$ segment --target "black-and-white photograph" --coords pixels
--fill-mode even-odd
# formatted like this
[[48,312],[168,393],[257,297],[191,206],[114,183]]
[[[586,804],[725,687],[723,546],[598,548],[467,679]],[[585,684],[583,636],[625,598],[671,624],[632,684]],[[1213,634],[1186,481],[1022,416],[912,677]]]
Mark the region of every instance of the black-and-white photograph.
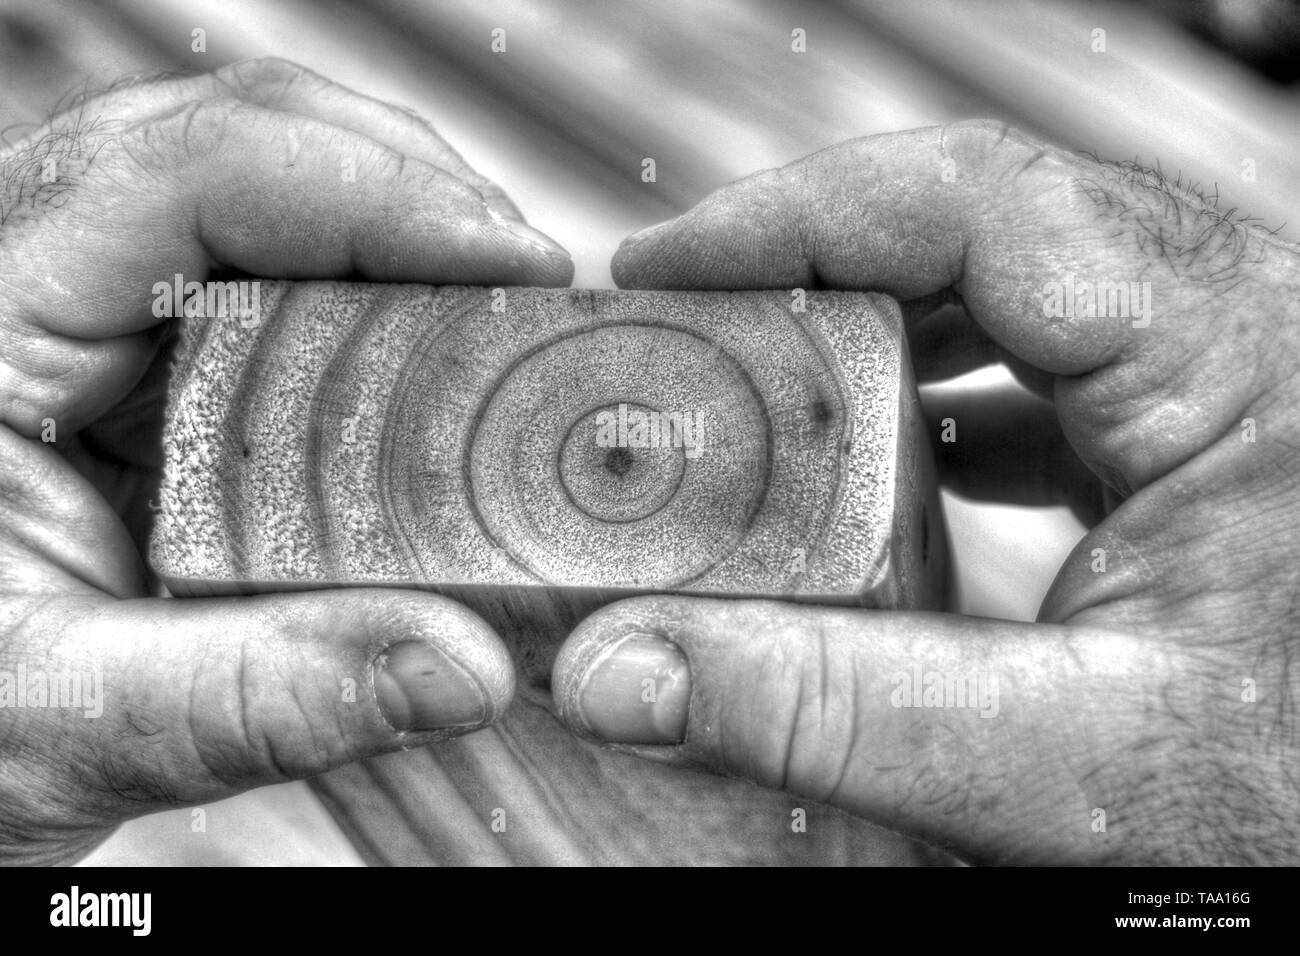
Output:
[[[1300,864],[1300,645],[1300,7],[1283,1],[631,0],[1,0],[0,47],[0,864],[76,866],[38,922],[149,933],[147,900],[114,901],[86,887],[98,867],[1266,867]],[[1163,924],[1242,941],[1251,897],[1182,880],[1097,903],[1093,916],[1116,936]]]

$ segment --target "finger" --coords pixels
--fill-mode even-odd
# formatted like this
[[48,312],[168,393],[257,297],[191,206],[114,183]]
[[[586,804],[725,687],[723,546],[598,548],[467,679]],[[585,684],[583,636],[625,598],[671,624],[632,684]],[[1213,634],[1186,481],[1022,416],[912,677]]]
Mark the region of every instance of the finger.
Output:
[[48,120],[8,144],[2,153],[38,152],[43,155],[58,156],[62,147],[85,143],[89,139],[114,135],[130,125],[155,117],[161,117],[192,101],[231,94],[212,74],[184,75],[160,73],[155,75],[128,76],[97,92],[74,96],[64,105],[62,100]]
[[158,336],[145,332],[96,341],[51,334],[18,317],[0,315],[0,422],[31,438],[42,437],[52,443],[75,434],[78,429],[118,403],[134,387],[157,353]]
[[[443,169],[465,180],[482,194],[494,214],[522,222],[521,216],[499,186],[474,171],[429,124],[408,110],[361,95],[284,59],[268,58],[234,63],[210,75],[131,78],[100,94],[77,103],[11,148],[17,152],[42,142],[46,145],[29,159],[67,159],[70,163],[85,157],[75,146],[99,142],[128,126],[162,118],[199,100],[236,97],[241,101],[307,117],[369,137],[380,144]],[[545,245],[552,244],[548,237],[516,226],[515,230]]]
[[[1126,492],[1142,487],[1210,445],[1278,378],[1288,373],[1276,357],[1281,316],[1277,289],[1295,289],[1296,252],[1267,233],[1224,216],[1210,202],[1162,182],[1157,174],[1076,156],[995,125],[977,122],[855,140],[726,187],[677,219],[628,238],[613,259],[614,277],[623,287],[732,289],[822,284],[839,289],[881,289],[905,301],[952,289],[992,340],[1022,361],[1056,376],[1056,401],[1069,438],[1090,466]],[[1095,285],[1107,300],[1089,315],[1083,289]]]
[[[505,710],[514,690],[514,671],[503,645],[480,618],[450,600],[426,593],[363,589],[229,599],[97,601],[4,605],[5,673],[24,673],[30,708],[0,710],[6,743],[7,819],[23,821],[34,836],[46,828],[66,834],[70,820],[91,827],[170,805],[211,801],[258,785],[304,778],[354,760],[466,733],[491,722]],[[58,677],[66,677],[64,694],[36,707],[31,688],[51,688]]]
[[460,178],[479,191],[491,210],[498,215],[522,223],[524,219],[501,187],[475,171],[429,123],[412,111],[357,93],[289,61],[276,58],[267,58],[236,63],[218,70],[215,78],[229,85],[233,93],[242,100],[271,109],[292,113],[351,130],[392,149],[442,169]]
[[1082,159],[990,123],[972,123],[894,133],[845,142],[781,168],[760,173],[719,190],[682,216],[628,237],[613,258],[614,278],[621,286],[689,288],[789,287],[818,282],[837,289],[877,289],[906,302],[952,290],[995,341],[1048,371],[1070,374],[1087,372],[1112,358],[1123,343],[1119,323],[1047,323],[1043,315],[1042,277],[1057,271],[1063,237],[1080,244],[1079,256],[1102,256],[1114,269],[1133,251],[1111,240],[1108,248],[1089,250],[1082,240],[1102,238],[1105,226],[1073,186],[1074,179],[1100,173],[1084,169]]
[[[154,279],[174,266],[188,276],[201,273],[211,261],[265,277],[310,278],[356,272],[375,281],[543,283],[566,279],[572,267],[566,255],[489,212],[479,192],[447,172],[405,156],[354,132],[309,119],[226,100],[188,104],[164,119],[147,121],[104,145],[73,179],[65,202],[17,225],[6,262],[15,276],[42,275],[39,290],[67,308],[32,309],[49,331],[97,339],[157,324],[147,305]],[[91,316],[87,279],[100,280]],[[111,240],[128,231],[134,237],[130,249]],[[81,228],[79,243],[66,243],[65,230]],[[43,256],[45,270],[30,268]],[[340,175],[351,167],[356,181]],[[105,321],[104,312],[123,317]],[[158,260],[138,265],[153,254]]]
[[[1107,862],[1180,858],[1206,833],[1171,833],[1152,810],[1163,798],[1213,802],[1179,786],[1185,770],[1174,758],[1196,733],[1173,713],[1191,676],[1156,644],[1096,629],[1032,625],[922,613],[852,611],[762,602],[655,597],[634,599],[604,609],[580,625],[561,650],[553,671],[553,691],[560,716],[575,732],[657,760],[719,772],[821,801],[931,842],[974,862]],[[1163,796],[1150,790],[1154,761],[1166,768]]]
[[252,104],[308,117],[364,135],[394,150],[436,166],[466,181],[483,195],[490,208],[499,215],[522,222],[522,217],[501,188],[471,168],[429,124],[413,112],[356,93],[289,61],[277,58],[263,58],[233,63],[213,73],[194,76],[131,77],[94,96],[82,99],[12,146],[13,150],[31,149],[41,143],[40,156],[58,156],[61,145],[92,134],[111,135],[125,126],[164,116],[182,106],[199,100],[234,97]]
[[[0,402],[7,422],[28,436],[38,434],[44,419],[85,419],[89,410],[110,408],[137,380],[152,353],[151,342],[132,335],[159,322],[152,309],[154,284],[175,275],[202,277],[214,261],[255,275],[306,278],[357,272],[376,281],[548,285],[567,284],[573,272],[568,255],[539,243],[529,228],[492,215],[477,191],[444,171],[404,157],[355,133],[235,102],[189,105],[166,120],[149,122],[103,147],[78,173],[64,203],[6,228],[6,242],[0,248],[0,273],[11,277],[0,332],[16,345],[0,358]],[[338,179],[346,160],[356,163],[355,183]],[[292,149],[298,158],[288,167],[284,161]]]
[[118,597],[133,597],[148,594],[148,578],[139,551],[116,514],[106,506],[93,485],[50,448],[21,437],[0,424],[0,591],[6,594],[53,594],[67,595],[106,594]]

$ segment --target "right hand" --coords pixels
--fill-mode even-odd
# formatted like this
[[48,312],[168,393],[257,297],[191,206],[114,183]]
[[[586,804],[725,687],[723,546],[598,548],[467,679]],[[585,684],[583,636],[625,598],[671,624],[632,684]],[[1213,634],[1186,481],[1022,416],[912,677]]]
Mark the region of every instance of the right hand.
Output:
[[[580,734],[676,765],[703,768],[808,796],[980,862],[1252,863],[1300,861],[1300,724],[1298,718],[1300,634],[1300,250],[1137,167],[1088,160],[991,123],[963,123],[854,140],[725,187],[683,216],[627,239],[612,263],[621,287],[666,289],[831,288],[886,291],[919,311],[950,298],[962,303],[986,361],[1003,349],[1023,375],[1051,390],[1061,428],[1081,459],[1125,501],[1079,543],[1058,573],[1034,624],[905,611],[855,611],[771,602],[645,596],[603,608],[581,625],[562,650],[552,681],[563,717]],[[1045,317],[1052,297],[1070,279],[1139,285],[1130,309]],[[989,707],[921,705],[921,688],[895,695],[918,667],[944,679],[984,675]],[[671,675],[673,692],[648,705],[626,689],[657,673]]]

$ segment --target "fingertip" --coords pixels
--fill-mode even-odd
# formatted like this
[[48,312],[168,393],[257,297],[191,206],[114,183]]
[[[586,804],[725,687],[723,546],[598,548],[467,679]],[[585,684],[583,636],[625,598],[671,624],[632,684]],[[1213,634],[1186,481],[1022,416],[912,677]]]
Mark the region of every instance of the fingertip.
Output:
[[804,254],[802,232],[788,199],[775,195],[762,202],[748,197],[754,187],[748,185],[734,193],[716,194],[683,215],[627,237],[611,260],[611,273],[620,288],[713,290],[722,291],[807,287],[819,278],[813,261]]
[[616,287],[624,290],[644,288],[639,279],[636,263],[628,259],[620,249],[611,260],[610,267],[611,275]]
[[[477,251],[469,250],[464,257],[467,284],[494,284],[503,282],[525,286],[544,287],[566,287],[572,282],[575,268],[569,252],[544,233],[518,221],[502,217],[492,211],[482,228]],[[433,277],[427,281],[446,282],[445,278]]]
[[655,240],[668,234],[678,219],[673,219],[637,231],[623,239],[611,260],[611,274],[618,288],[656,288],[646,268],[647,264],[655,261],[654,250],[657,245]]
[[528,225],[520,219],[505,216],[489,205],[488,214],[491,221],[496,227],[503,230],[544,255],[568,258],[569,252],[544,233]]
[[559,253],[538,255],[527,264],[524,284],[544,288],[564,288],[571,285],[575,274],[575,266],[573,260],[566,251],[560,249]]
[[611,275],[616,287],[622,290],[630,290],[647,287],[640,280],[635,263],[629,263],[619,251],[612,259],[610,265]]

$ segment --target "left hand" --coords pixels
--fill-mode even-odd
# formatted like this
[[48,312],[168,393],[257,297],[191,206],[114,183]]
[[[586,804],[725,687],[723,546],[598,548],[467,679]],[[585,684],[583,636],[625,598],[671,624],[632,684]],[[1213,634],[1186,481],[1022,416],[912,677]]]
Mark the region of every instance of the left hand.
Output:
[[309,777],[348,762],[478,730],[503,714],[516,687],[507,649],[481,619],[453,601],[425,593],[385,588],[349,588],[207,600],[161,600],[139,554],[161,465],[163,406],[169,360],[161,345],[170,326],[151,309],[155,284],[179,274],[198,282],[222,266],[261,277],[307,278],[358,275],[371,281],[567,285],[573,273],[568,254],[523,222],[501,190],[470,169],[448,144],[413,114],[350,91],[288,62],[268,60],[231,65],[209,75],[128,84],[57,117],[26,141],[0,154],[0,863],[66,862],[83,855],[124,819],[180,804],[211,801],[266,783]]

